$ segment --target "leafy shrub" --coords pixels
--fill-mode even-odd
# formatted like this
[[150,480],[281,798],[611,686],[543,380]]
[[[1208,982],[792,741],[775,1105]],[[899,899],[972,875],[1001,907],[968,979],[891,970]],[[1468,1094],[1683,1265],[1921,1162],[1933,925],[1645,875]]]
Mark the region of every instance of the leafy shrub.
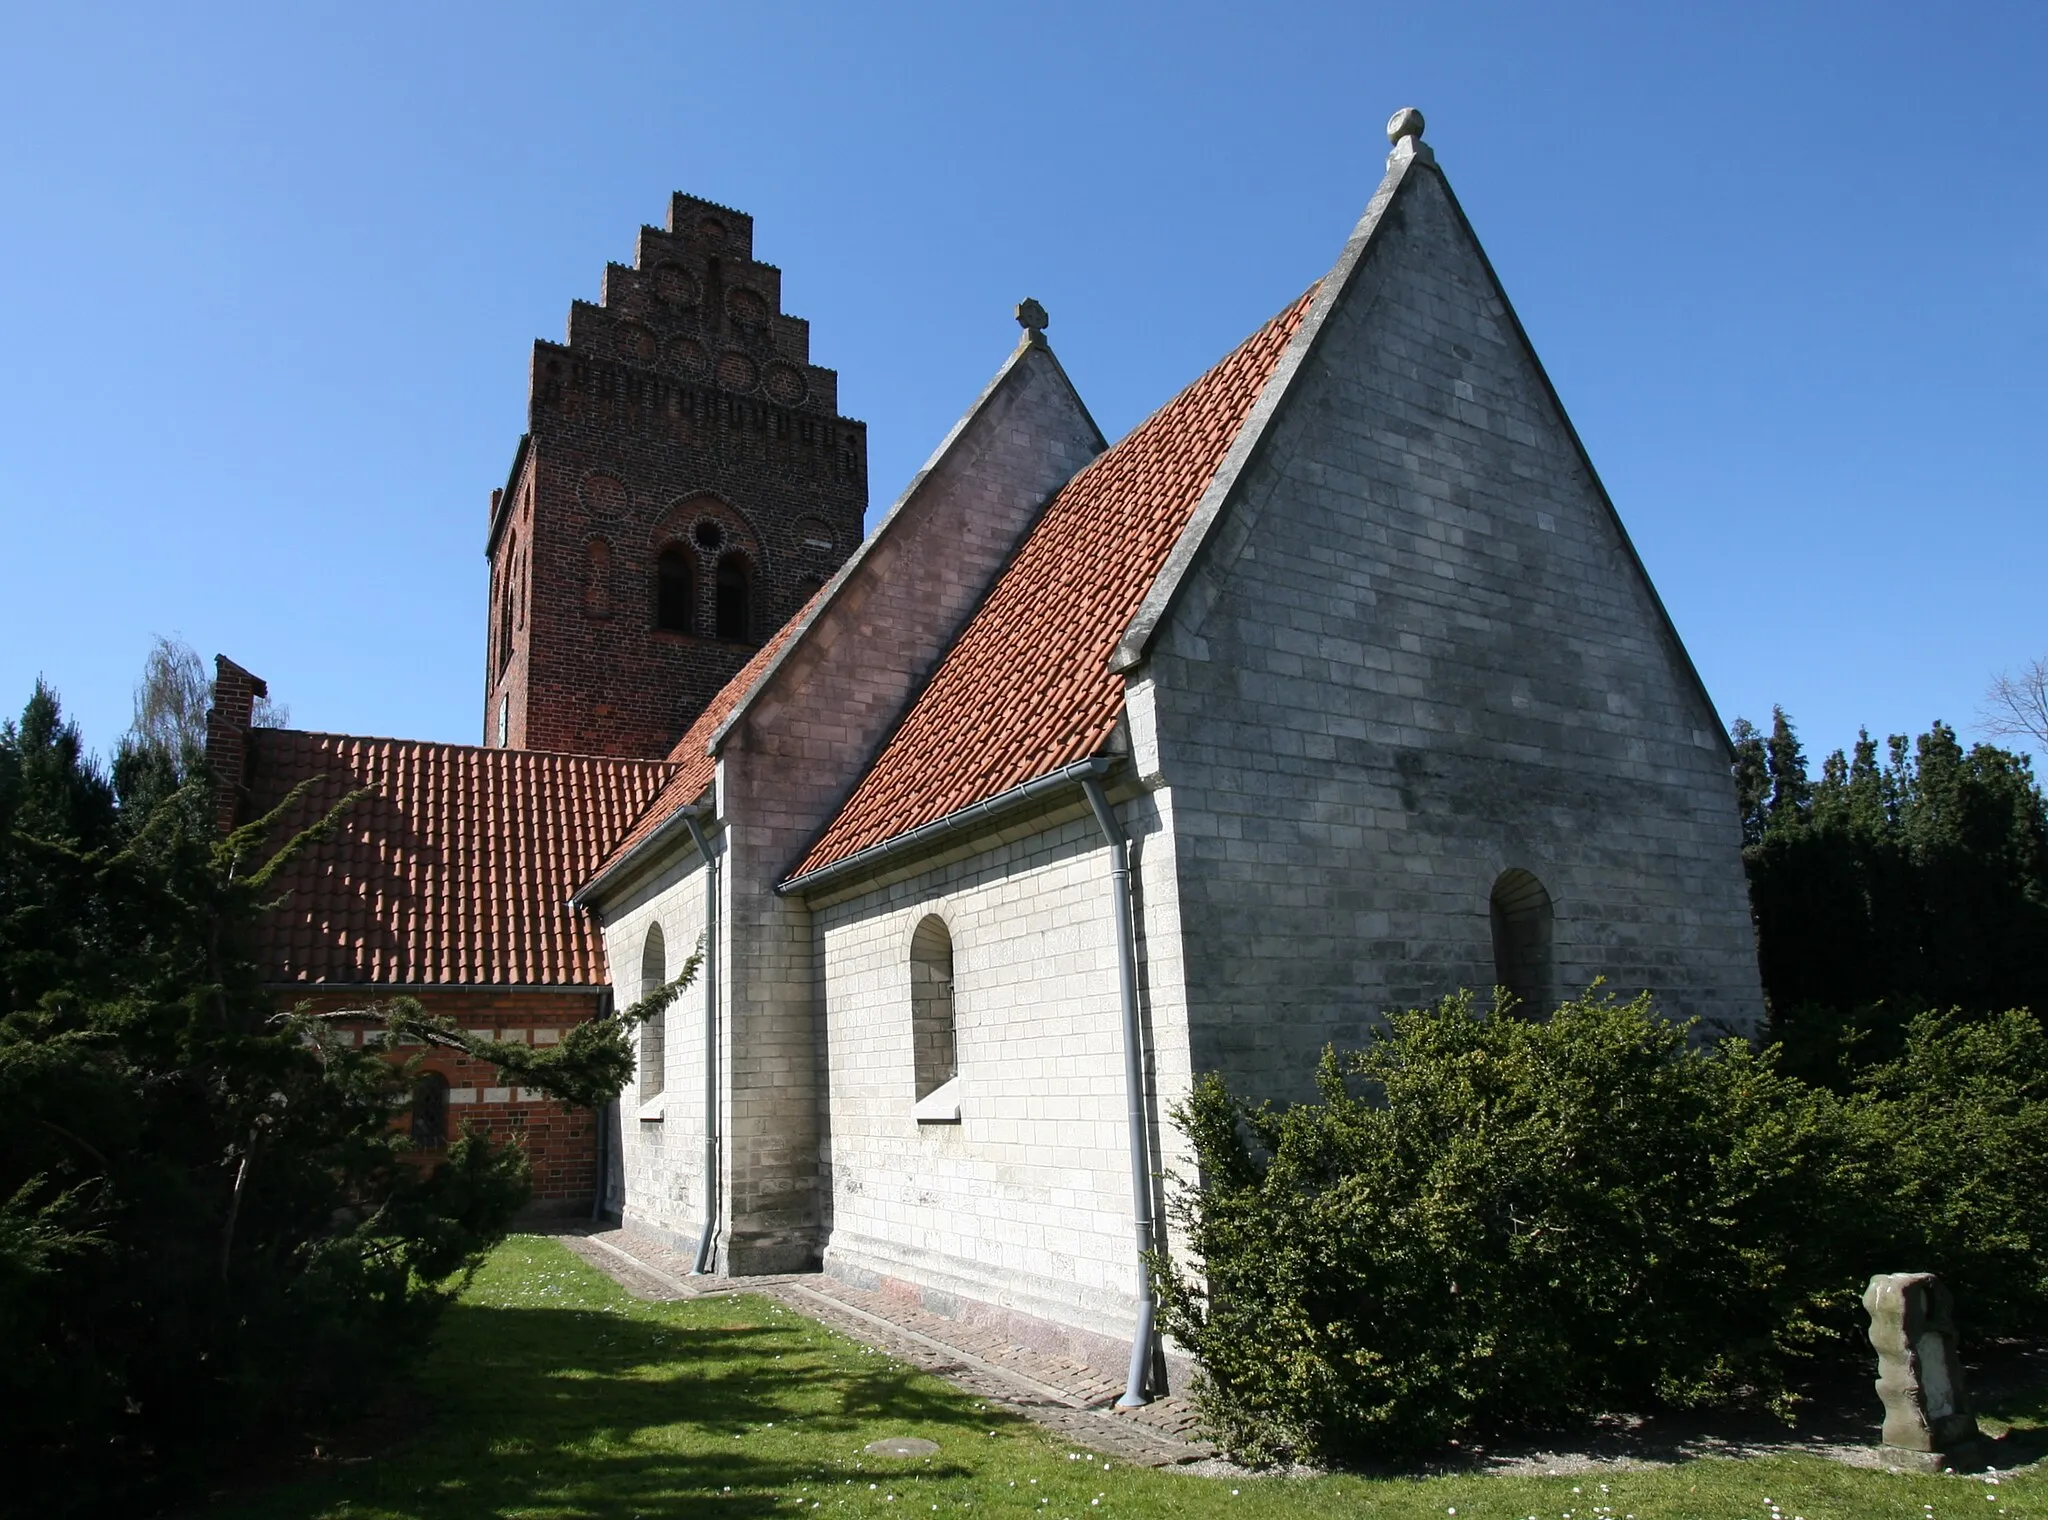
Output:
[[2048,1035],[2035,1015],[2021,1009],[1985,1018],[1951,1013],[1921,1015],[1908,1025],[1903,1054],[1862,1074],[1857,1084],[1870,1128],[1883,1147],[1885,1195],[1870,1204],[1893,1215],[1892,1234],[1908,1270],[1937,1270],[1955,1291],[1966,1329],[1985,1334],[2036,1334],[2048,1321]]
[[1560,1418],[1657,1401],[1696,1405],[1756,1394],[1784,1403],[1787,1369],[1851,1325],[1864,1262],[1881,1253],[1885,1223],[1866,1209],[1882,1153],[1851,1103],[1787,1077],[1738,1042],[1703,1050],[1641,999],[1587,995],[1538,1022],[1481,1010],[1467,993],[1398,1015],[1365,1051],[1323,1058],[1318,1102],[1278,1110],[1241,1104],[1211,1075],[1177,1114],[1200,1158],[1202,1182],[1176,1199],[1194,1270],[1159,1261],[1165,1325],[1204,1368],[1196,1400],[1225,1446],[1248,1457],[1336,1460],[1417,1450],[1491,1421]]

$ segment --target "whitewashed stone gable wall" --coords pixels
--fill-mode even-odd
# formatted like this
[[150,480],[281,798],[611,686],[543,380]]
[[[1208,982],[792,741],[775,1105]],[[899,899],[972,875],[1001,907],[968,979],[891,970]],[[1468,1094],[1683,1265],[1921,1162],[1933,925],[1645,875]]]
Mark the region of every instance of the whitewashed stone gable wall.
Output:
[[[702,1148],[704,1129],[702,1034],[708,981],[700,972],[697,982],[674,1002],[665,1015],[664,1091],[658,1100],[642,1105],[638,1070],[621,1096],[618,1134],[625,1185],[624,1219],[693,1248],[703,1219]],[[609,904],[604,929],[607,960],[613,974],[613,996],[621,1009],[639,1000],[641,956],[650,926],[659,923],[663,932],[669,977],[676,975],[705,932],[705,895],[701,860],[692,852],[630,887]]]
[[[721,746],[716,790],[724,863],[721,985],[725,1104],[719,1265],[734,1273],[799,1270],[816,1264],[824,1242],[825,1052],[818,1017],[818,973],[807,906],[773,889],[836,811],[1047,499],[1102,448],[1101,436],[1048,348],[1023,344],[849,566],[824,608],[757,692]],[[669,1159],[670,1170],[696,1163]]]
[[[1062,1348],[1121,1374],[1137,1300],[1115,932],[1106,843],[1077,794],[1070,804],[1024,821],[905,877],[819,907],[812,913],[824,988],[832,1184],[827,1270],[859,1282],[885,1278],[913,1285],[940,1309],[999,1321],[1026,1340],[1066,1327]],[[1187,1086],[1173,846],[1157,796],[1141,792],[1117,805],[1132,840],[1139,879],[1140,967],[1156,1118]],[[923,1126],[915,1122],[910,979],[910,939],[927,914],[943,919],[952,937],[961,1123]],[[1187,1163],[1169,1127],[1151,1135],[1156,1168]]]
[[1211,539],[1206,576],[1216,592],[1168,612],[1147,671],[1157,688],[1158,766],[1174,790],[1194,1068],[1224,1070],[1249,1093],[1304,1097],[1317,1051],[1327,1042],[1357,1046],[1379,1011],[1494,982],[1488,892],[1507,867],[1533,871],[1555,900],[1555,988],[1566,993],[1604,974],[1617,989],[1654,988],[1668,1012],[1750,1025],[1762,1010],[1728,762],[1715,715],[1695,685],[1440,177],[1419,163],[1384,214],[1366,258],[1283,400]]

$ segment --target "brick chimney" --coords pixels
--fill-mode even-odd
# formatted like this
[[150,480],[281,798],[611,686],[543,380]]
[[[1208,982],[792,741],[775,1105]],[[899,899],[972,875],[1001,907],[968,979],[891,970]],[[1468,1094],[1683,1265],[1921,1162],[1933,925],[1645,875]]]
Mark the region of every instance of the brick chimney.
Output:
[[268,695],[265,681],[218,653],[211,705],[207,717],[206,756],[215,778],[216,824],[224,834],[234,827],[244,786],[248,753],[248,741],[256,698]]

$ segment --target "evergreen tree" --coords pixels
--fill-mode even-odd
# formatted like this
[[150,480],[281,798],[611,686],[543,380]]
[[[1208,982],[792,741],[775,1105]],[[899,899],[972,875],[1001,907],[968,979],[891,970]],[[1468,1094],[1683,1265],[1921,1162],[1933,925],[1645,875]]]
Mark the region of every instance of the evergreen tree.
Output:
[[411,1089],[417,1063],[399,1060],[398,1037],[459,1046],[566,1102],[597,1103],[616,1093],[633,1060],[623,1025],[666,1004],[695,969],[625,1014],[579,1027],[560,1047],[532,1050],[472,1039],[404,999],[392,1004],[385,1048],[343,1045],[321,1020],[275,1008],[251,948],[279,866],[336,822],[342,809],[274,849],[267,835],[293,803],[222,838],[213,827],[209,774],[166,772],[160,745],[127,746],[127,785],[116,786],[94,766],[51,692],[39,684],[19,723],[0,726],[0,1398],[12,1440],[41,1459],[10,1471],[11,1496],[39,1515],[129,1506],[244,1440],[286,1429],[311,1410],[349,1404],[419,1346],[462,1275],[499,1238],[528,1194],[524,1154],[465,1133],[433,1170],[411,1164],[390,1115]]
[[1866,730],[1850,752],[1828,755],[1817,784],[1810,782],[1794,725],[1779,709],[1767,740],[1745,722],[1734,726],[1737,786],[1762,972],[1776,1030],[1805,1072],[1846,1082],[1845,1056],[1876,1060],[1897,1053],[1911,1014],[1929,1007],[1957,1007],[1986,1013],[2023,1006],[2048,1015],[2048,811],[2026,758],[1983,744],[1965,751],[1951,728],[1938,722],[1916,741],[1891,735],[1884,766]]

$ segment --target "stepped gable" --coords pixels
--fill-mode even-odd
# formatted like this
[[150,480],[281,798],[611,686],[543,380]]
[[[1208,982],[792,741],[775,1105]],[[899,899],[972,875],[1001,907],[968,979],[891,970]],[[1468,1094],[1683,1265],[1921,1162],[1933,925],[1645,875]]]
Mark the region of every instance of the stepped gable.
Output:
[[1110,656],[1183,532],[1306,313],[1314,287],[1120,442],[1083,469],[1056,497],[858,786],[788,879],[804,875],[1096,753],[1108,738],[1121,710],[1125,679],[1109,667]]
[[258,955],[270,983],[426,987],[593,987],[607,980],[601,928],[587,914],[568,908],[571,893],[640,815],[676,769],[668,763],[280,730],[250,729],[247,819],[277,806],[300,782],[311,784],[272,837],[280,841],[316,820],[352,790],[367,789],[327,839],[312,844],[275,881],[282,901],[260,921]]
[[782,311],[782,271],[753,257],[753,219],[743,212],[677,193],[664,228],[641,228],[633,265],[608,265],[599,302],[573,302],[565,341],[534,343],[526,427],[503,487],[492,492],[482,740],[493,747],[658,758],[770,635],[834,573],[859,542],[867,501],[865,424],[839,415],[836,372],[811,363],[809,323]]
[[667,228],[641,227],[632,266],[608,264],[598,304],[577,300],[571,305],[566,346],[580,355],[604,359],[741,394],[760,395],[779,404],[832,417],[837,409],[837,372],[809,363],[809,321],[781,312],[781,269],[753,258],[753,219],[749,214],[677,192],[672,196]]

